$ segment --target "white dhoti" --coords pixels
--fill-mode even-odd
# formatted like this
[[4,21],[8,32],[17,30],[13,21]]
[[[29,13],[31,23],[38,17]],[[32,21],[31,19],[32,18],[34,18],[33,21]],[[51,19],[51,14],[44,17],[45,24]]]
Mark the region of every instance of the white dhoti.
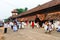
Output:
[[22,25],[22,28],[24,28],[24,25]]

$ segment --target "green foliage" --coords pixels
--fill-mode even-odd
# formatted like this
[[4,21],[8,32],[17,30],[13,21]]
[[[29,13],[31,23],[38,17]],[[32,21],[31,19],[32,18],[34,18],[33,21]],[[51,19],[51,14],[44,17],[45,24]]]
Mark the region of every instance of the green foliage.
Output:
[[15,9],[19,12],[16,12],[19,14],[23,12],[24,11],[21,7],[20,9]]
[[11,19],[8,20],[11,22],[13,22],[13,20]]
[[22,9],[21,7],[20,9],[16,9],[18,14],[22,13],[23,12],[27,11],[28,8]]
[[29,9],[26,7],[25,10],[26,11]]
[[9,20],[8,19],[4,19],[4,22],[8,22]]

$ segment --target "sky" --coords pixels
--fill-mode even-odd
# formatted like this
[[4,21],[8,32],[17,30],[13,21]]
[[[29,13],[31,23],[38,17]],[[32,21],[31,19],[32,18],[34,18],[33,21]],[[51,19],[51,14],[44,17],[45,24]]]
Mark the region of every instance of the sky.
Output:
[[0,0],[0,20],[1,20],[5,19],[11,16],[12,15],[11,12],[13,9],[19,8],[23,8],[27,7],[28,9],[29,10],[39,5],[40,4],[41,5],[49,1],[52,1],[50,0]]

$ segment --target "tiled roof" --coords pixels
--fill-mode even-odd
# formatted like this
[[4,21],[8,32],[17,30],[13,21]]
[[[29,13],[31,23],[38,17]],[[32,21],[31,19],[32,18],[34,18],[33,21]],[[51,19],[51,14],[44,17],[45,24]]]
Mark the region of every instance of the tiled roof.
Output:
[[45,9],[51,7],[55,6],[59,4],[60,4],[60,0],[53,0],[51,1],[46,3],[42,5],[36,7],[32,9],[22,13],[16,16],[12,17],[13,18],[14,18],[25,15],[30,14],[37,11]]

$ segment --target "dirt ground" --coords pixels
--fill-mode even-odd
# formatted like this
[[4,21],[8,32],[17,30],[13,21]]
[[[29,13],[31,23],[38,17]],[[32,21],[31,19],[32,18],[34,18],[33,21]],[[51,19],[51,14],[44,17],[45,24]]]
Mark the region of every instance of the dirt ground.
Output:
[[16,32],[12,32],[14,31],[12,30],[9,28],[8,27],[8,31],[5,35],[4,33],[4,39],[7,40],[60,40],[60,32],[53,31],[51,34],[46,34],[44,33],[44,29],[42,28],[36,28],[36,26],[33,30],[31,27],[25,27],[25,29],[20,29]]
[[4,28],[0,28],[0,40],[60,40],[60,32],[52,31],[52,33],[50,34],[46,34],[44,33],[44,29],[42,28],[36,28],[36,26],[33,30],[32,28],[28,26],[28,27],[23,28],[25,29],[20,29],[16,32],[12,32],[14,31],[12,30],[9,28],[8,27],[8,32],[5,34],[3,34],[3,32]]
[[4,37],[3,32],[4,28],[2,27],[0,27],[0,40],[4,40]]

